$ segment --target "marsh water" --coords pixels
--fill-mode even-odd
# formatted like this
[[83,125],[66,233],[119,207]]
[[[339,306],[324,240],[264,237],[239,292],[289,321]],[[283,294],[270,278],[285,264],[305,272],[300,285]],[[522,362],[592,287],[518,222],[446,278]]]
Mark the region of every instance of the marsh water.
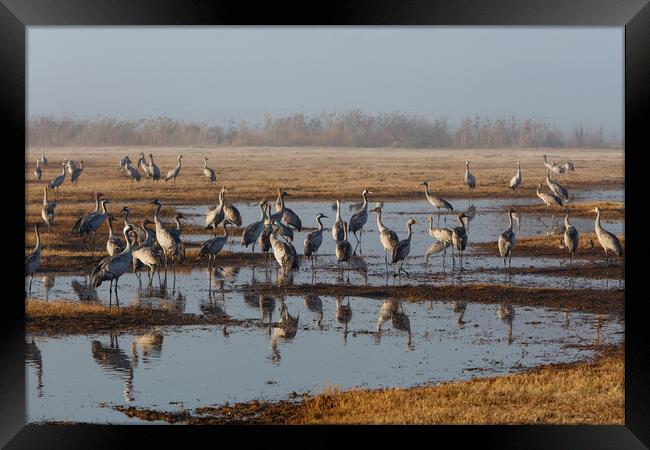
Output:
[[[624,325],[614,317],[517,306],[513,320],[498,318],[496,305],[443,301],[411,303],[358,297],[335,298],[326,296],[244,298],[241,294],[214,298],[212,307],[203,306],[203,312],[259,320],[259,326],[170,326],[155,328],[139,334],[113,333],[58,337],[27,336],[27,398],[29,422],[60,420],[105,423],[136,423],[140,419],[130,419],[110,407],[118,405],[140,407],[168,411],[260,399],[273,400],[288,398],[294,393],[319,393],[327,386],[372,388],[414,385],[509,373],[546,363],[575,361],[592,356],[588,344],[621,342]],[[277,325],[283,300],[289,313],[299,321],[294,329],[288,330]],[[401,317],[397,321],[384,313],[392,308]],[[352,314],[337,314],[337,310],[348,305]]]
[[[28,422],[71,421],[106,423],[139,423],[110,408],[116,405],[144,407],[168,411],[260,399],[272,400],[285,399],[294,393],[321,392],[328,383],[345,389],[353,387],[371,388],[414,385],[503,374],[543,364],[581,360],[592,356],[591,343],[621,343],[624,326],[620,317],[517,306],[513,320],[500,320],[496,304],[464,303],[461,298],[442,301],[403,303],[363,297],[296,296],[274,297],[259,293],[256,287],[279,282],[275,261],[243,259],[241,263],[221,263],[222,271],[211,272],[205,267],[169,272],[166,284],[130,273],[119,278],[120,305],[134,305],[245,320],[248,326],[165,326],[134,334],[117,332],[77,336],[27,336],[26,349]],[[376,213],[370,212],[360,248],[349,267],[337,264],[330,230],[336,214],[330,202],[287,201],[287,206],[299,214],[306,229],[294,233],[294,246],[302,255],[304,236],[316,227],[315,216],[319,211],[327,215],[322,245],[312,270],[310,262],[301,258],[301,268],[286,281],[307,287],[313,283],[381,286],[385,285],[491,283],[514,286],[613,289],[624,289],[624,280],[590,278],[579,274],[587,259],[578,258],[570,268],[567,258],[526,257],[513,255],[512,268],[566,268],[551,275],[504,273],[495,242],[508,225],[505,210],[510,206],[537,204],[539,199],[513,198],[505,199],[457,199],[453,208],[475,214],[469,225],[469,242],[460,273],[448,250],[425,255],[434,242],[427,232],[427,217],[432,215],[435,227],[439,216],[426,201],[385,201],[381,221],[405,239],[407,219],[415,218],[410,255],[403,267],[410,275],[394,276],[395,267],[385,268],[384,251],[377,237]],[[89,288],[87,274],[48,273],[35,276],[31,296],[45,301],[62,300],[109,303],[108,282],[96,289]],[[522,214],[517,236],[556,234],[550,215]],[[622,190],[577,192],[574,200],[623,200]],[[257,203],[235,203],[242,215],[244,225],[260,219]],[[206,205],[176,208],[192,223],[202,224]],[[624,235],[624,221],[602,218],[603,227],[619,235]],[[278,324],[283,303],[290,315],[299,319],[295,329]],[[593,232],[594,218],[571,218],[580,232]],[[494,254],[474,250],[471,243],[494,242]],[[440,213],[440,226],[456,226],[455,215]],[[347,221],[353,212],[349,202],[341,205],[342,218]],[[240,246],[240,236],[234,236],[232,252],[251,252]],[[201,242],[207,235],[183,237],[189,242]],[[555,225],[562,228],[564,215],[556,211]],[[381,199],[369,198],[370,210]],[[379,317],[386,319],[377,331]],[[351,316],[343,314],[349,303]]]

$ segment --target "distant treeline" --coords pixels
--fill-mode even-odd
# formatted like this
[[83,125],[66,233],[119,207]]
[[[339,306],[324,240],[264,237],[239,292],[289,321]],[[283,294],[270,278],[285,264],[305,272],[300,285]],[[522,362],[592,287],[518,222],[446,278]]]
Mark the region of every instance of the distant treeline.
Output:
[[339,146],[362,147],[447,148],[532,147],[602,147],[606,145],[602,131],[585,130],[580,124],[567,135],[551,124],[535,119],[518,120],[514,117],[489,119],[476,116],[461,120],[457,126],[451,126],[446,118],[434,118],[398,112],[377,114],[369,114],[357,110],[341,113],[325,113],[312,117],[300,114],[277,118],[267,116],[263,122],[255,125],[244,122],[223,127],[204,123],[186,122],[168,118],[118,120],[113,118],[82,119],[51,116],[39,116],[28,120],[28,138],[30,146],[213,146],[217,145],[276,146]]

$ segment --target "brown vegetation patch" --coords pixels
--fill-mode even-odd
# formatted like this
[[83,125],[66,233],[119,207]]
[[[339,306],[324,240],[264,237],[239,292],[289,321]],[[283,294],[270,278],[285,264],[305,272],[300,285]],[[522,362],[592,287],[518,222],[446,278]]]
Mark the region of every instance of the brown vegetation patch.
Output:
[[[625,218],[625,202],[603,201],[605,202],[583,202],[571,203],[566,206],[570,211],[570,217],[576,217],[591,218],[595,220],[596,214],[592,211],[597,205],[601,211],[601,216],[602,220],[621,220]],[[540,214],[546,216],[553,214],[558,218],[560,224],[563,224],[565,213],[565,207],[555,207],[547,209],[540,199],[540,204],[528,205],[521,205],[516,208],[521,212],[527,214]]]
[[26,317],[26,333],[46,333],[51,335],[62,334],[81,334],[112,330],[135,330],[158,325],[199,325],[203,324],[238,325],[252,325],[254,321],[245,321],[228,318],[181,313],[169,310],[131,306],[117,307],[110,308],[102,304],[92,303],[79,303],[64,301],[47,302],[28,299],[25,303]]

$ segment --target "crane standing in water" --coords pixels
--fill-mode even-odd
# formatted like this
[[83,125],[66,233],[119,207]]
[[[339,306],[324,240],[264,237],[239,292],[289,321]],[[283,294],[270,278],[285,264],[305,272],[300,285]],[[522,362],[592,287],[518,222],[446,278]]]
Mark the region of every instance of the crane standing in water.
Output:
[[442,198],[435,194],[429,192],[428,185],[428,181],[426,180],[419,184],[425,186],[425,195],[427,199],[431,205],[437,208],[438,215],[438,219],[437,223],[439,226],[440,218],[440,209],[443,208],[453,212],[453,206],[448,202]]
[[28,293],[28,298],[31,294],[31,290],[33,278],[34,274],[37,272],[40,265],[41,255],[41,248],[39,230],[40,225],[41,224],[37,223],[34,228],[36,237],[36,244],[34,249],[25,259],[25,274],[30,276],[30,281]]
[[469,162],[470,161],[466,161],[465,163],[466,167],[464,179],[464,183],[468,188],[469,193],[471,194],[471,193],[476,187],[476,179],[474,175],[470,173]]
[[510,208],[507,210],[509,222],[509,227],[499,236],[498,241],[498,246],[500,255],[503,259],[504,263],[504,270],[506,267],[506,258],[508,258],[508,264],[511,270],[511,261],[512,253],[514,249],[516,242],[516,236],[513,230],[513,216],[515,213],[514,209]]
[[111,292],[109,299],[109,307],[112,306],[112,292],[113,282],[115,282],[114,286],[117,306],[119,307],[118,284],[119,279],[127,270],[132,261],[132,248],[128,234],[133,228],[129,225],[124,227],[123,233],[126,241],[126,247],[122,252],[114,256],[109,256],[101,260],[99,264],[95,266],[91,273],[91,283],[94,289],[98,287],[106,280],[110,281],[109,292]]
[[609,264],[609,251],[617,255],[617,264],[620,265],[620,258],[623,254],[622,246],[618,238],[612,233],[606,230],[602,227],[600,219],[601,217],[601,212],[598,206],[589,212],[594,212],[597,214],[595,222],[595,230],[597,238],[604,250],[608,266]]
[[318,229],[309,233],[305,238],[304,243],[304,256],[311,259],[312,271],[314,268],[314,260],[320,247],[322,243],[323,224],[320,219],[328,217],[319,212],[316,216],[316,220],[318,224]]
[[569,212],[567,211],[564,222],[565,224],[564,241],[564,245],[568,252],[570,257],[570,261],[572,265],[573,256],[576,251],[578,247],[579,241],[579,235],[578,231],[574,226],[569,223]]
[[397,235],[394,231],[383,225],[381,218],[382,210],[379,206],[372,210],[372,211],[377,213],[377,224],[380,235],[379,238],[381,243],[384,248],[385,252],[385,257],[386,273],[388,276],[388,252],[392,253],[399,243],[399,240]]
[[410,243],[412,235],[412,225],[419,223],[413,219],[409,219],[406,224],[407,228],[407,237],[403,240],[399,241],[397,245],[393,248],[391,256],[391,263],[394,264],[401,260],[398,272],[398,276],[403,272],[408,276],[410,276],[408,272],[403,269],[403,265],[410,252]]
[[[360,240],[363,232],[363,228],[367,221],[368,216],[368,212],[367,195],[372,193],[368,189],[364,189],[362,193],[363,201],[361,208],[350,217],[349,222],[349,231],[353,233],[357,241],[357,243],[353,251],[353,255],[355,253],[357,248],[360,244]],[[359,232],[359,236],[357,236],[357,232]]]
[[336,201],[336,217],[335,222],[332,227],[332,235],[335,242],[339,242],[339,241],[343,240],[344,233],[343,228],[343,221],[341,217],[340,210],[340,203],[338,199]]

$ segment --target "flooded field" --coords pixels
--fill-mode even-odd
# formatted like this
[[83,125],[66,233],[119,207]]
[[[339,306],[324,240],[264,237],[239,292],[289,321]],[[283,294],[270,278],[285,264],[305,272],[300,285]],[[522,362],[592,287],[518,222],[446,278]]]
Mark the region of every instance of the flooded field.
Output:
[[290,315],[298,320],[294,327],[279,324],[282,298],[234,296],[214,299],[211,307],[199,306],[206,313],[256,319],[269,326],[251,327],[160,327],[138,335],[115,333],[59,337],[27,336],[26,357],[28,422],[59,420],[105,423],[135,423],[140,419],[130,419],[110,407],[118,405],[145,407],[166,411],[260,399],[274,400],[291,397],[292,393],[319,392],[328,384],[349,388],[356,386],[366,388],[414,385],[508,373],[547,363],[576,361],[592,356],[589,345],[622,342],[623,324],[612,316],[554,311],[543,308],[517,307],[512,320],[499,318],[496,305],[444,301],[412,303],[357,297],[336,298],[325,296],[286,297],[285,304]]
[[[434,226],[456,227],[455,214],[434,212],[426,201],[385,201],[382,210],[382,223],[406,238],[406,220],[415,218],[410,255],[403,266],[407,273],[397,277],[394,265],[386,268],[384,250],[378,239],[376,214],[370,211],[359,251],[348,266],[337,264],[331,230],[337,212],[330,201],[293,201],[286,204],[302,218],[303,231],[294,231],[294,247],[302,256],[304,237],[316,227],[315,214],[325,213],[323,243],[313,266],[301,257],[301,268],[283,279],[272,256],[268,263],[240,245],[240,235],[233,236],[216,262],[223,268],[212,272],[200,262],[167,274],[155,274],[149,286],[147,274],[126,273],[119,280],[120,306],[167,309],[179,313],[235,319],[249,325],[160,326],[139,333],[122,331],[77,335],[53,336],[38,332],[26,338],[28,422],[69,421],[108,423],[139,423],[111,407],[128,406],[166,411],[256,400],[296,399],[298,393],[319,393],[328,385],[350,388],[404,387],[512,373],[544,364],[580,361],[593,357],[595,345],[623,343],[624,324],[621,316],[517,305],[513,319],[499,317],[497,304],[466,302],[460,299],[407,302],[345,295],[346,287],[425,286],[468,286],[479,283],[503,287],[616,290],[625,289],[624,278],[615,274],[616,266],[592,270],[605,264],[604,258],[579,253],[571,266],[567,256],[529,256],[513,254],[512,273],[505,271],[495,241],[508,226],[506,208],[539,204],[538,198],[454,199],[453,206],[471,216],[468,244],[461,272],[449,249],[434,248],[434,239],[429,235],[427,217],[432,215]],[[110,305],[108,281],[96,289],[90,288],[88,273],[48,272],[35,276],[30,297],[38,301],[66,300],[77,303]],[[560,242],[564,215],[556,210],[554,225],[550,215],[522,213],[517,238],[555,235]],[[623,200],[623,190],[576,192],[575,201]],[[175,206],[190,225],[203,225],[205,206]],[[237,203],[244,225],[260,219],[258,203]],[[344,296],[316,295],[308,291],[312,285],[341,287]],[[594,218],[576,217],[570,221],[582,233],[594,233]],[[623,237],[624,220],[603,218],[603,227]],[[206,234],[183,234],[185,243],[198,245],[210,236]],[[341,203],[341,216],[346,222],[354,211],[354,203]],[[306,295],[278,294],[281,284],[289,285]],[[371,198],[369,209],[382,199]]]

